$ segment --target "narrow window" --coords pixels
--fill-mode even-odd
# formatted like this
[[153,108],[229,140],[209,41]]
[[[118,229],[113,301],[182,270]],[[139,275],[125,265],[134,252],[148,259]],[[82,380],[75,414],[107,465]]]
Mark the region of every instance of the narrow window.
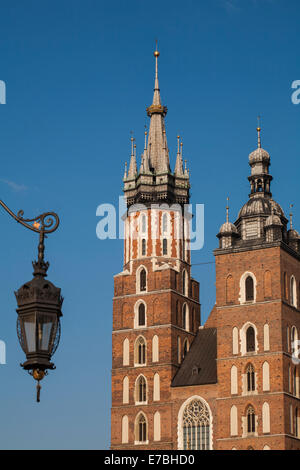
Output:
[[142,302],[139,306],[138,311],[138,326],[145,326],[145,319],[146,321],[145,314],[145,306]]
[[137,364],[142,365],[144,365],[146,362],[146,347],[145,340],[141,337],[139,337],[137,342],[136,345],[136,360]]
[[144,239],[142,239],[142,256],[146,256],[146,240]]
[[249,364],[247,368],[246,374],[247,376],[247,391],[250,392],[255,391],[255,373],[254,368],[252,364]]
[[137,395],[138,401],[139,403],[143,403],[146,402],[146,381],[144,377],[142,376],[138,379],[137,390]]
[[146,442],[147,438],[147,426],[145,416],[141,414],[138,420],[138,441],[141,442]]
[[246,301],[253,301],[254,299],[254,285],[253,278],[250,276],[249,275],[246,279],[245,283],[246,297]]
[[188,341],[187,338],[184,342],[183,351],[183,358],[185,357],[188,351]]
[[143,268],[140,273],[140,291],[146,291],[146,270]]
[[182,280],[183,285],[182,287],[183,295],[186,295],[186,271],[183,271],[183,275]]
[[254,328],[250,326],[247,330],[246,335],[246,340],[247,346],[246,344],[247,352],[251,352],[255,351],[255,333]]
[[247,410],[247,432],[248,434],[255,433],[255,412],[252,406],[250,406]]
[[255,350],[255,332],[253,327],[251,326],[249,327],[248,328],[246,334],[246,351],[249,352],[254,352]]
[[167,239],[165,237],[163,240],[163,255],[167,255],[168,253]]

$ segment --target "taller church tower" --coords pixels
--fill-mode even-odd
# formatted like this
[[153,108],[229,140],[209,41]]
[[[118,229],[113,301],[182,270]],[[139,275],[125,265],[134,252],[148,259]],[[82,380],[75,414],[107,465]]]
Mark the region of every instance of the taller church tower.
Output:
[[183,166],[182,145],[179,136],[175,170],[171,172],[165,125],[166,107],[161,104],[158,76],[158,53],[157,49],[154,53],[155,61],[155,81],[153,103],[146,109],[150,120],[149,135],[145,131],[145,143],[139,170],[136,158],[136,146],[132,137],[130,164],[124,175],[124,192],[127,203],[127,216],[125,222],[124,261],[123,271],[115,276],[114,300],[113,305],[111,445],[112,449],[140,448],[173,449],[174,431],[172,424],[172,405],[170,384],[190,346],[200,325],[199,285],[191,276],[188,224],[184,216],[183,206],[189,202],[189,172]]

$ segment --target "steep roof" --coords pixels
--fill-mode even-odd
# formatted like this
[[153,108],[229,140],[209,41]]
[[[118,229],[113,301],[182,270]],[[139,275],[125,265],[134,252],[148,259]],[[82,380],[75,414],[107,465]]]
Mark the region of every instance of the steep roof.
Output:
[[217,366],[216,362],[217,352],[217,328],[204,328],[199,330],[196,337],[193,342],[189,351],[183,361],[171,384],[172,387],[187,386],[197,385],[212,384],[217,382]]

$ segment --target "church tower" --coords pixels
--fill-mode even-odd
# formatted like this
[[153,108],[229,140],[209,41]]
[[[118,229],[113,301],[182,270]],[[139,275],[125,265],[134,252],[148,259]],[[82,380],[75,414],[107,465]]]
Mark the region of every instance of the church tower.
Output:
[[218,233],[219,247],[215,252],[216,264],[216,294],[215,321],[218,333],[217,354],[218,396],[217,400],[215,445],[217,449],[259,450],[268,449],[300,449],[299,439],[300,435],[299,366],[293,355],[300,327],[300,263],[299,234],[292,228],[292,215],[289,230],[288,221],[280,205],[273,199],[271,191],[270,154],[261,147],[261,130],[258,126],[258,148],[248,156],[251,173],[248,179],[250,183],[249,199],[240,211],[234,224],[230,223],[228,217]]
[[137,162],[135,140],[131,137],[131,154],[129,167],[124,174],[124,193],[127,204],[127,211],[125,223],[124,260],[123,271],[115,276],[113,308],[111,449],[172,449],[176,431],[172,425],[172,401],[170,384],[199,329],[200,321],[199,286],[191,276],[189,241],[189,225],[184,213],[184,205],[189,203],[189,171],[183,165],[182,141],[177,136],[177,154],[174,172],[171,172],[165,124],[167,109],[161,102],[158,75],[158,53],[157,49],[154,53],[155,61],[155,81],[153,101],[146,111],[150,119],[149,133],[145,131],[145,143],[139,166]]

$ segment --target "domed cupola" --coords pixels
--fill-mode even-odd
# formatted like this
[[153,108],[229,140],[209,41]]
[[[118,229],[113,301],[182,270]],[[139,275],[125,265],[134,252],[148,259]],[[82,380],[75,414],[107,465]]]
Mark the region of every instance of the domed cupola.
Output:
[[257,129],[258,135],[258,148],[249,155],[249,164],[251,168],[251,174],[248,178],[250,182],[251,188],[251,192],[250,197],[258,197],[262,195],[265,197],[271,197],[270,185],[272,177],[269,173],[270,160],[270,156],[268,152],[261,147],[261,129],[258,125]]
[[265,227],[266,239],[267,242],[272,242],[276,240],[282,240],[282,229],[283,225],[279,216],[274,213],[274,207],[272,207],[271,211],[272,211],[270,216],[266,219]]
[[226,221],[220,228],[219,232],[217,236],[219,239],[219,247],[222,248],[228,248],[232,246],[237,238],[239,238],[239,234],[237,228],[233,223],[229,222],[229,208],[228,204],[229,198],[227,198],[226,215]]
[[247,178],[250,182],[251,190],[248,201],[244,204],[239,213],[235,224],[242,241],[247,242],[251,240],[256,240],[261,243],[265,241],[269,242],[287,239],[286,228],[288,221],[285,216],[284,212],[279,204],[273,200],[270,188],[272,177],[269,173],[270,160],[270,156],[268,152],[261,148],[261,129],[258,125],[257,129],[258,137],[258,148],[249,155],[249,164],[251,168],[251,175]]

